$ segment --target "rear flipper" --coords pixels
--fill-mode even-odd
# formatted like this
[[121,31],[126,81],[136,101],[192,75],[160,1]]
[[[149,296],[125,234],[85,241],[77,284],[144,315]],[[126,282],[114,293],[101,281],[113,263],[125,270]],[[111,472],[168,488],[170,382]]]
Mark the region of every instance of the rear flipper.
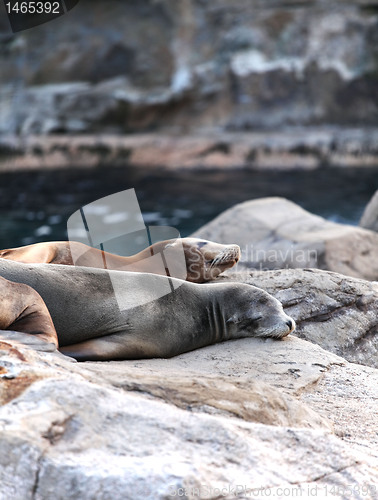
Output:
[[97,338],[82,342],[66,346],[59,347],[59,351],[64,355],[74,358],[78,361],[102,361],[106,360],[117,359],[117,354],[119,354],[119,346],[103,337],[101,338]]
[[165,357],[159,351],[157,346],[140,338],[135,339],[132,335],[118,334],[110,335],[96,338],[70,345],[59,347],[59,351],[66,356],[70,356],[79,361],[103,361],[129,359],[140,359],[158,357]]

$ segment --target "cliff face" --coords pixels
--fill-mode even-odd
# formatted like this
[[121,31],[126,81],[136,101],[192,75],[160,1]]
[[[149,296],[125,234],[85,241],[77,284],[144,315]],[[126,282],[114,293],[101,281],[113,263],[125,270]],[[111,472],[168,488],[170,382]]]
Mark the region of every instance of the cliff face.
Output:
[[144,131],[158,128],[187,130],[215,126],[235,130],[279,127],[285,125],[377,125],[378,119],[378,6],[369,0],[335,1],[313,0],[302,1],[198,0],[140,0],[108,1],[81,0],[78,6],[60,19],[11,36],[7,19],[3,15],[0,24],[0,105],[0,130],[30,132]]

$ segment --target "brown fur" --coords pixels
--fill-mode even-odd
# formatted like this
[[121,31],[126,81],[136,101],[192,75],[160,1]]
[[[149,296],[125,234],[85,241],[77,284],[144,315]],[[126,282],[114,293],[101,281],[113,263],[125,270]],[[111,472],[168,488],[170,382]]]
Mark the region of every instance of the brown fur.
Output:
[[[147,272],[157,274],[161,274],[160,270],[151,267],[149,257],[164,251],[167,247],[171,249],[170,258],[175,254],[180,258],[180,252],[184,251],[187,274],[186,281],[201,283],[214,279],[222,272],[236,264],[240,257],[240,248],[236,245],[225,245],[193,238],[184,238],[177,240],[168,240],[157,243],[132,256],[126,257],[116,255],[90,247],[82,243],[65,241],[39,243],[19,248],[0,250],[0,258],[11,260],[23,263],[40,263],[72,265],[112,270],[125,270],[135,272]],[[180,278],[184,276],[174,276]]]
[[0,277],[0,292],[1,296],[0,307],[0,330],[12,330],[36,336],[49,343],[54,343],[58,348],[58,339],[52,319],[46,305],[38,293],[28,285],[12,282]]

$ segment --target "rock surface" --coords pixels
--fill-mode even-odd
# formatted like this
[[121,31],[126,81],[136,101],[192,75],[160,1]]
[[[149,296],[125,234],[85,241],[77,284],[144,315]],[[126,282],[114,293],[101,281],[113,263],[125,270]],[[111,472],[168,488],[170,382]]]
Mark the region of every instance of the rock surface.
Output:
[[306,211],[294,203],[282,198],[264,198],[239,204],[224,212],[216,218],[195,232],[192,236],[225,243],[237,243],[243,252],[239,267],[264,270],[286,268],[305,268],[310,267],[323,269],[367,280],[378,280],[378,236],[375,232],[355,227],[327,221]]
[[116,1],[81,0],[75,8],[64,16],[35,28],[12,35],[4,11],[0,17],[1,112],[0,127],[1,132],[32,133],[114,131],[144,131],[158,128],[165,129],[195,130],[199,127],[226,128],[238,131],[259,128],[271,129],[285,125],[312,125],[327,124],[377,126],[378,18],[376,6],[373,0],[336,1],[330,4],[321,0],[299,2],[294,0],[254,2],[244,0],[203,2],[199,0],[180,2],[169,0]]
[[[312,492],[312,496],[324,496],[332,487],[341,499],[348,487],[358,485],[361,490],[355,497],[373,499],[376,493],[378,459],[373,407],[377,384],[377,370],[350,364],[338,357],[300,339],[290,337],[283,341],[245,339],[212,346],[170,359],[78,364],[51,353],[35,352],[6,339],[0,343],[1,358],[0,457],[1,499],[84,499],[129,498],[153,500],[175,498],[186,489],[186,498],[234,498],[235,489],[239,487],[238,498],[247,497],[258,488],[270,495],[297,496]],[[356,394],[365,403],[357,413],[355,402]],[[332,435],[328,422],[334,423],[337,436]],[[341,395],[343,420],[339,423]],[[321,408],[322,397],[328,402]]]
[[313,269],[296,270],[288,270],[241,272],[227,271],[227,277],[223,276],[217,279],[223,281],[230,280],[249,284],[262,288],[280,300],[284,307],[286,313],[296,321],[297,325],[294,335],[320,345],[322,348],[342,356],[351,362],[363,364],[378,368],[378,321],[377,317],[378,303],[378,283],[351,278],[330,272]]
[[108,165],[124,167],[126,165],[169,169],[228,168],[242,168],[268,170],[289,170],[296,169],[311,170],[327,167],[376,167],[378,163],[378,129],[316,128],[299,129],[295,127],[281,131],[276,131],[237,133],[215,131],[197,132],[183,135],[158,133],[134,134],[120,136],[102,133],[91,135],[76,134],[66,135],[52,134],[48,136],[29,135],[25,137],[6,135],[0,138],[0,171],[23,169],[94,167]]
[[360,226],[366,229],[374,231],[378,233],[378,190],[376,192],[366,207],[360,222]]

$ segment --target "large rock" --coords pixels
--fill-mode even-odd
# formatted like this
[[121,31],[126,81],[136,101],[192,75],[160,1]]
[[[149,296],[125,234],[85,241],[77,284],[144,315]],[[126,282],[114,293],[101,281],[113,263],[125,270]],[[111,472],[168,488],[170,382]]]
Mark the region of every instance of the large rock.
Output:
[[[223,127],[235,130],[278,127],[284,125],[315,125],[327,123],[356,126],[377,125],[378,16],[373,0],[336,1],[332,6],[322,0],[308,2],[286,1],[253,2],[246,0],[185,1],[119,0],[81,0],[75,8],[66,15],[46,24],[12,35],[5,15],[0,16],[0,58],[2,95],[2,104],[12,110],[10,122],[2,120],[6,131],[11,127],[16,131],[33,129],[41,132],[57,130],[95,130],[102,126],[115,128],[118,132],[147,130],[154,128],[195,130],[199,127]],[[75,82],[95,85],[121,77],[127,82],[120,90],[123,100],[114,112],[112,90],[107,90],[103,96],[104,104],[111,112],[97,115],[95,121],[80,120],[78,124],[69,123],[69,115],[62,117],[59,98],[48,114],[54,114],[53,121],[35,120],[34,108],[25,109],[29,87],[40,86],[38,92],[50,92],[48,85]],[[84,116],[88,114],[96,97],[90,88],[87,95],[73,96]],[[136,95],[139,99],[135,109],[133,102]],[[59,129],[58,122],[65,126]]]
[[282,302],[286,312],[296,321],[297,327],[294,334],[319,345],[323,348],[342,356],[350,361],[378,368],[378,326],[377,321],[378,299],[378,283],[349,278],[339,274],[313,269],[296,270],[289,270],[242,272],[231,272],[217,280],[230,280],[249,284],[262,288]]
[[[145,360],[103,363],[74,363],[53,354],[33,352],[9,340],[0,343],[2,404],[0,411],[0,469],[1,499],[90,499],[125,498],[156,500],[174,498],[185,493],[187,498],[213,498],[221,495],[231,499],[237,487],[240,498],[258,489],[270,495],[298,496],[304,493],[321,496],[332,488],[338,493],[357,483],[365,492],[355,497],[373,499],[378,478],[373,405],[378,375],[375,370],[350,364],[316,346],[292,337],[282,341],[247,339],[215,345],[167,360]],[[341,388],[345,397],[343,425],[335,436],[325,427],[327,418],[338,425]],[[349,404],[363,393],[365,399],[360,411],[348,414]],[[317,388],[325,378],[327,405],[322,407]],[[299,401],[306,398],[312,407],[323,412],[323,420]],[[268,418],[267,423],[254,423],[258,420]],[[296,420],[289,423],[288,415]]]
[[314,267],[368,280],[378,280],[378,234],[361,228],[331,222],[306,211],[294,203],[282,198],[264,198],[239,204],[224,212],[216,218],[195,232],[192,236],[225,243],[236,243],[241,247],[242,255],[239,267],[264,270],[286,268],[303,268]]
[[378,189],[366,207],[361,219],[360,226],[366,229],[374,231],[378,233]]

